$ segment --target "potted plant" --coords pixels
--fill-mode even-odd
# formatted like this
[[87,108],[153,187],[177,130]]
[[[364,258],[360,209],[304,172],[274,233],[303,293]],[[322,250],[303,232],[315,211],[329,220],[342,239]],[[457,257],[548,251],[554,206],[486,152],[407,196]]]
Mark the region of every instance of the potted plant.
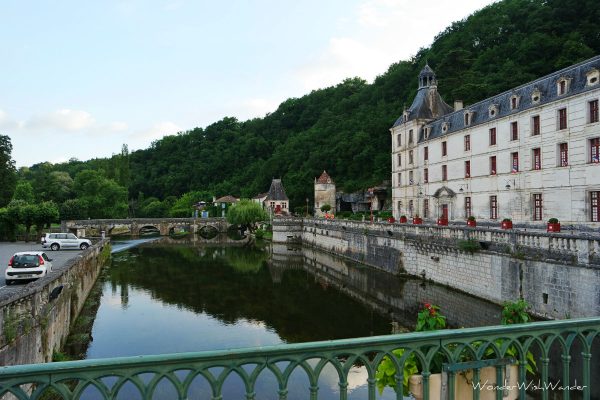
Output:
[[407,217],[405,215],[401,215],[400,218],[400,223],[407,223]]
[[561,230],[561,226],[559,220],[556,218],[551,218],[548,220],[547,227],[547,232],[560,232]]
[[441,217],[437,219],[437,225],[442,226],[447,226],[448,224],[448,219],[443,217]]
[[[406,397],[411,393],[416,400],[423,399],[423,377],[419,373],[422,367],[413,352],[405,361],[403,367],[403,392]],[[444,329],[446,325],[445,317],[439,312],[439,307],[426,303],[419,312],[415,331],[426,331]],[[530,318],[526,310],[527,304],[523,299],[515,302],[506,302],[503,307],[501,324],[505,325],[530,322]],[[429,391],[429,399],[434,400],[440,400],[442,382],[441,371],[445,357],[442,351],[438,351],[433,357],[430,364]],[[395,377],[396,373],[395,367],[389,357],[385,355],[377,369],[376,376],[378,388],[381,394],[386,386],[394,387],[396,383]],[[455,387],[454,399],[470,399],[473,392],[473,370],[466,370],[455,374]],[[518,398],[518,362],[508,366],[510,379],[500,384],[509,388],[503,399],[514,400]],[[496,366],[482,367],[480,373],[480,382],[486,382],[492,386],[496,385]],[[534,375],[537,367],[533,354],[529,350],[526,355],[526,369],[527,373]],[[517,346],[511,345],[506,350],[505,355],[514,359],[518,358]],[[494,399],[498,396],[495,391],[481,391],[481,399]],[[482,359],[493,359],[498,358],[491,346],[484,353]],[[461,361],[475,361],[470,353],[466,352],[461,357]],[[405,349],[393,350],[394,355],[400,359],[404,354]],[[495,343],[497,347],[502,348],[502,338]],[[486,344],[482,341],[473,343],[476,347]]]
[[513,227],[512,220],[509,218],[504,218],[501,223],[501,228],[504,229],[512,229]]
[[469,216],[467,219],[467,226],[472,227],[476,227],[476,220],[474,216]]
[[414,224],[422,224],[423,222],[422,218],[421,218],[418,214],[413,217],[412,222]]

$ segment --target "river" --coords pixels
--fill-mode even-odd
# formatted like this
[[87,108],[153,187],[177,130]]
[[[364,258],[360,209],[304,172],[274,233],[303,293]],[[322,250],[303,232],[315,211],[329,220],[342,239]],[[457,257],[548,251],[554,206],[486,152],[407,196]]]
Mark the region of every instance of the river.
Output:
[[[389,334],[413,329],[417,311],[424,302],[440,304],[450,326],[461,327],[499,324],[501,308],[482,300],[416,279],[401,278],[312,249],[268,244],[245,246],[232,243],[215,246],[165,240],[115,243],[111,264],[105,268],[65,348],[73,358],[97,358],[226,349]],[[340,397],[334,368],[326,368],[320,380],[319,399],[335,399]],[[349,378],[349,398],[366,399],[366,369],[354,368]],[[296,369],[290,382],[288,400],[308,398],[308,381],[303,373]],[[278,399],[275,380],[266,374],[257,381],[257,399]],[[234,378],[225,387],[223,399],[241,399],[245,397],[240,378]],[[210,398],[208,386],[199,379],[190,388],[189,399]],[[175,398],[174,388],[164,381],[157,389],[157,398]],[[128,383],[121,391],[121,398],[136,399],[140,394]],[[391,389],[385,389],[381,399],[396,398]],[[94,393],[89,393],[81,398],[95,399]]]

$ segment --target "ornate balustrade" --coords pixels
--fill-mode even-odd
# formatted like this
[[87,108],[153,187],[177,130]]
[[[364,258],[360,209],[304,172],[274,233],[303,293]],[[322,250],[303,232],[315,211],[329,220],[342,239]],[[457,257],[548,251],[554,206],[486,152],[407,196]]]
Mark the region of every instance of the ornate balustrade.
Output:
[[418,225],[381,222],[372,223],[365,221],[328,220],[311,218],[303,220],[304,226],[333,229],[337,226],[363,231],[367,233],[386,235],[390,233],[400,235],[411,235],[425,237],[460,240],[471,239],[502,245],[508,245],[512,250],[516,246],[524,248],[531,248],[542,252],[557,253],[570,256],[579,263],[583,264],[600,263],[600,235],[559,233],[550,233],[534,231],[506,230],[483,227],[476,228],[452,226],[442,226],[427,224]]
[[[441,355],[448,375],[447,388],[448,399],[454,399],[455,377],[463,364],[472,369],[475,383],[479,380],[480,369],[484,366],[496,366],[496,378],[502,383],[505,359],[516,359],[518,363],[518,382],[525,383],[532,379],[543,386],[560,381],[563,386],[569,385],[577,375],[570,370],[576,369],[583,380],[578,382],[580,388],[576,398],[590,399],[590,393],[599,393],[596,387],[600,383],[591,379],[592,373],[597,377],[600,361],[598,352],[600,337],[600,318],[554,321],[515,325],[425,332],[246,349],[104,359],[4,367],[0,368],[0,399],[13,395],[22,400],[46,398],[78,399],[87,397],[93,392],[95,398],[116,399],[126,385],[138,393],[133,397],[145,399],[156,398],[158,385],[169,385],[175,394],[169,398],[185,399],[196,396],[192,383],[201,378],[209,386],[212,400],[220,400],[229,378],[235,375],[242,381],[246,399],[257,399],[256,382],[264,374],[270,374],[278,386],[273,389],[280,400],[288,399],[290,375],[298,369],[308,376],[310,399],[315,400],[319,389],[319,379],[326,367],[333,367],[337,374],[340,400],[347,399],[350,370],[360,368],[366,370],[367,399],[375,399],[378,384],[377,369],[384,357],[390,357],[395,367],[396,397],[402,400],[403,364],[409,357],[417,357],[422,368],[424,398],[428,399],[433,360]],[[526,375],[527,357],[533,354],[537,355],[536,378]],[[473,389],[473,398],[478,399],[481,394],[476,385]],[[525,398],[526,385],[520,385],[520,398]],[[570,399],[570,390],[562,392],[563,399]],[[552,376],[557,365],[559,369],[558,376]],[[403,355],[393,351],[399,349],[404,349]],[[542,393],[542,398],[549,398],[547,391]],[[500,391],[495,398],[503,398]]]

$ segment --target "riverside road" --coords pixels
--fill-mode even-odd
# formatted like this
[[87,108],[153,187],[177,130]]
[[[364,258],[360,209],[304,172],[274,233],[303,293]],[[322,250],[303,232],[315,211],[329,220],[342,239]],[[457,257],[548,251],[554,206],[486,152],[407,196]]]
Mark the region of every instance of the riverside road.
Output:
[[22,290],[30,281],[26,281],[22,283],[14,283],[10,286],[6,286],[4,278],[4,274],[11,256],[15,253],[18,252],[33,250],[38,251],[46,251],[50,259],[52,259],[53,269],[52,275],[63,268],[68,260],[78,257],[83,252],[80,250],[68,250],[50,251],[50,249],[43,249],[40,243],[32,242],[27,243],[23,242],[7,243],[9,242],[0,242],[0,298]]

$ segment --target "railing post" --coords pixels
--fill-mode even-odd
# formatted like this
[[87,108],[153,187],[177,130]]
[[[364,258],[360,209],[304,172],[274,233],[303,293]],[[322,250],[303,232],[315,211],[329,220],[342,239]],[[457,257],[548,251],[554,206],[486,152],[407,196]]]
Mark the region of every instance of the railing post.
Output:
[[592,354],[588,352],[582,352],[583,360],[583,400],[590,400],[590,386],[591,382],[590,369],[590,363]]
[[579,264],[588,264],[589,262],[590,247],[591,241],[585,238],[581,239],[576,239],[577,255],[577,260]]
[[[550,362],[549,358],[541,358],[540,360],[542,364],[541,374],[542,376],[542,387],[546,388],[547,383],[548,385],[549,377],[548,369],[549,367],[549,362]],[[544,400],[548,400],[548,390],[542,390],[542,399]]]
[[[570,369],[569,371],[570,365],[571,357],[568,352],[568,349],[565,349],[566,353],[564,353],[561,355],[563,371],[563,384],[565,385],[569,385],[570,383]],[[564,390],[563,393],[563,400],[570,400],[570,391],[568,390]]]

